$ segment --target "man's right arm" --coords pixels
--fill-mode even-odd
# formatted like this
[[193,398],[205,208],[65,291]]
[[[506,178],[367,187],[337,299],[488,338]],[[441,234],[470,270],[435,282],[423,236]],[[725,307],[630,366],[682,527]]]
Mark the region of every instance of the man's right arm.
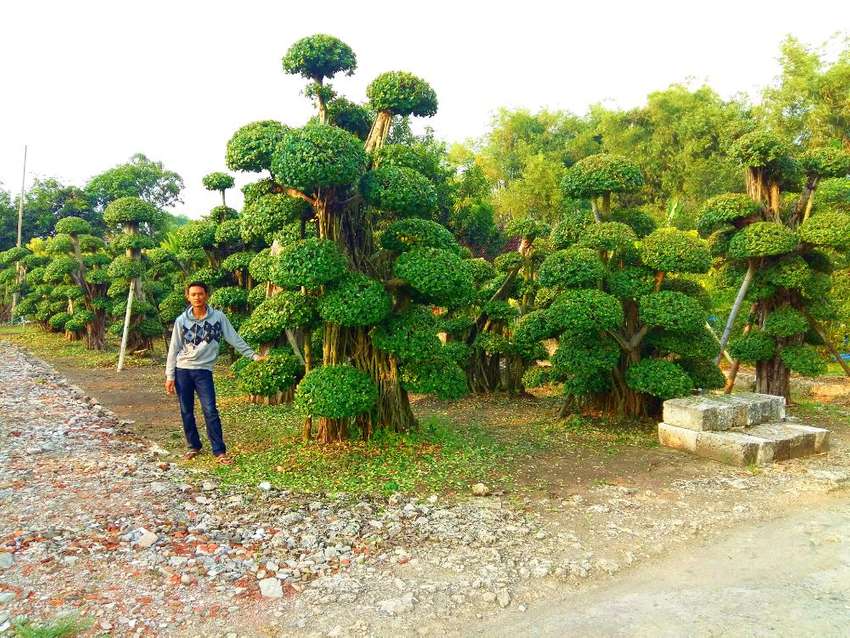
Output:
[[169,346],[166,364],[166,380],[171,381],[175,380],[176,368],[176,363],[177,355],[182,346],[182,337],[179,324],[179,321],[175,321]]

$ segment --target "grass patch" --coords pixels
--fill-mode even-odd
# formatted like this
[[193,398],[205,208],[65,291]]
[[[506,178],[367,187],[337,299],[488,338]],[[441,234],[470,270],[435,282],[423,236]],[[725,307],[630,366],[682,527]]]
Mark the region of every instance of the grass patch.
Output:
[[[84,340],[74,341],[67,341],[62,334],[45,332],[33,324],[0,325],[0,339],[8,341],[27,350],[37,357],[48,360],[65,359],[69,360],[76,366],[82,368],[98,368],[113,367],[117,365],[120,341],[107,333],[106,351],[87,350]],[[137,367],[163,364],[165,349],[163,340],[155,340],[152,356],[137,357],[129,352],[125,358],[125,367]]]
[[72,638],[79,635],[89,629],[94,622],[90,619],[74,616],[65,616],[45,623],[35,623],[28,619],[17,622],[13,625],[14,635],[18,638]]

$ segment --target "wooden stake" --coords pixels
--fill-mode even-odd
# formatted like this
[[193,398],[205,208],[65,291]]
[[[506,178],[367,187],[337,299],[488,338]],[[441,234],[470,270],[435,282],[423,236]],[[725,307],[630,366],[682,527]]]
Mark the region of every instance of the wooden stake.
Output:
[[714,364],[718,365],[730,337],[732,328],[745,296],[754,276],[756,268],[754,259],[750,259],[748,263],[748,268],[737,295],[729,316],[720,341],[721,352],[716,356]]
[[131,312],[134,294],[135,284],[135,280],[131,280],[129,288],[127,303],[124,322],[122,338],[118,362],[117,369],[119,372],[123,370],[129,331],[129,327],[131,316]]

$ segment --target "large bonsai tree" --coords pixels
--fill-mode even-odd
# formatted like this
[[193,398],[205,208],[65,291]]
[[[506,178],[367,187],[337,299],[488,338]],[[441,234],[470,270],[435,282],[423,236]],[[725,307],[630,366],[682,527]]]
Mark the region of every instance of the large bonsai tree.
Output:
[[[303,330],[298,357],[304,360],[306,373],[295,391],[296,404],[310,417],[318,419],[317,439],[323,443],[348,437],[354,425],[365,438],[381,427],[403,432],[416,424],[407,396],[410,391],[456,396],[465,390],[464,373],[442,349],[432,308],[467,304],[473,295],[471,275],[450,232],[429,220],[438,204],[434,184],[416,168],[413,156],[395,145],[385,145],[394,116],[430,116],[436,112],[437,98],[428,83],[406,72],[380,74],[368,87],[369,107],[378,114],[363,140],[361,118],[341,116],[364,111],[340,108],[334,117],[325,80],[356,68],[356,59],[348,46],[334,38],[320,34],[297,42],[284,57],[284,69],[314,81],[307,93],[317,101],[318,117],[302,128],[290,128],[274,121],[256,122],[238,130],[228,144],[226,159],[231,170],[268,171],[268,177],[247,188],[244,217],[253,221],[242,228],[247,239],[256,234],[274,242],[263,263],[249,267],[258,282],[265,268],[269,283],[266,290],[273,298],[256,307],[246,329],[262,323],[275,294],[299,295],[304,307],[315,307],[316,321],[298,326],[301,318],[287,312],[274,323],[279,343],[288,327]],[[302,348],[313,343],[310,332],[321,334],[321,355]],[[305,435],[311,436],[311,420],[306,421]]]
[[148,300],[143,281],[146,265],[141,251],[153,247],[154,243],[151,236],[162,224],[163,215],[155,206],[136,197],[122,197],[111,202],[104,211],[104,223],[118,231],[110,242],[113,249],[125,252],[115,257],[108,268],[108,274],[112,282],[107,293],[114,300],[112,311],[115,322],[110,329],[116,334],[121,334],[129,285],[133,285],[133,298],[128,345],[129,350],[149,350],[152,344],[152,338],[161,334],[162,330],[155,306]]
[[[635,416],[658,414],[662,400],[690,393],[695,388],[722,387],[723,377],[711,360],[719,346],[706,329],[707,297],[689,275],[707,272],[711,262],[707,244],[696,235],[671,228],[656,229],[647,214],[634,210],[609,210],[609,202],[596,205],[593,215],[579,212],[570,215],[554,228],[550,237],[555,251],[545,258],[539,268],[538,310],[528,313],[515,329],[513,338],[531,343],[548,338],[558,338],[558,348],[551,358],[552,368],[533,369],[526,379],[561,381],[566,399],[564,413],[577,408],[593,407],[607,412]],[[605,193],[629,191],[640,186],[640,172],[623,158],[588,157],[566,172],[563,188],[572,196],[577,195],[576,184],[581,182],[584,197],[603,197]]]
[[824,371],[824,364],[815,347],[823,344],[833,351],[819,322],[837,318],[837,307],[830,296],[833,269],[850,247],[850,214],[830,205],[815,206],[817,189],[822,180],[846,176],[850,171],[850,154],[839,145],[805,150],[795,158],[793,147],[769,131],[757,130],[739,137],[731,151],[745,169],[747,195],[727,194],[711,198],[703,205],[698,224],[701,233],[709,237],[730,284],[738,284],[738,292],[723,335],[724,344],[731,333],[739,310],[746,300],[750,303],[748,316],[739,334],[731,340],[729,350],[736,361],[728,378],[727,390],[731,390],[739,361],[756,364],[756,391],[789,397],[790,371],[814,377]]

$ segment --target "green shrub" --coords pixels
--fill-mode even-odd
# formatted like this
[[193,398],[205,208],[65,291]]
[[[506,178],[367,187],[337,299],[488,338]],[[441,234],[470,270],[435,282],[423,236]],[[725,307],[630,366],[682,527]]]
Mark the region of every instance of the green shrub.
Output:
[[202,177],[202,184],[207,190],[216,191],[222,191],[231,188],[235,185],[235,179],[229,174],[222,172],[213,172]]
[[702,205],[697,222],[697,228],[700,234],[706,235],[737,220],[753,217],[761,213],[762,207],[745,194],[727,193],[710,198]]
[[369,85],[366,92],[371,107],[378,112],[385,111],[395,115],[429,117],[436,113],[438,104],[436,94],[430,86],[423,80],[410,73],[399,71],[381,73]]
[[400,377],[402,387],[409,392],[425,394],[435,394],[439,400],[456,400],[465,396],[468,392],[466,375],[462,369],[450,360],[441,358],[434,361],[418,362],[412,366],[402,366]]
[[265,360],[257,361],[249,361],[245,359],[247,363],[241,366],[237,374],[240,390],[252,395],[270,396],[294,386],[303,371],[302,367],[294,356],[286,354],[271,354]]
[[[225,160],[227,165],[231,170],[257,172],[271,168],[271,157],[288,128],[276,121],[266,120],[251,123],[239,128],[227,143]],[[250,199],[246,196],[246,202]]]
[[802,223],[799,229],[799,233],[801,240],[807,243],[819,246],[850,247],[850,215],[844,213],[827,211],[816,214]]
[[655,271],[642,266],[626,266],[622,268],[609,269],[607,273],[607,285],[609,293],[620,299],[637,301],[640,297],[652,293],[655,287]]
[[123,197],[115,200],[108,204],[103,215],[104,222],[109,225],[117,225],[129,223],[148,223],[154,225],[158,225],[163,220],[162,215],[158,209],[151,204],[136,197]]
[[435,248],[419,248],[400,254],[394,265],[394,275],[405,281],[428,302],[447,307],[461,305],[469,302],[473,297],[474,293],[471,276],[462,259],[456,254],[446,250]]
[[711,257],[707,243],[691,233],[673,228],[661,228],[648,235],[640,243],[640,257],[645,265],[657,271],[688,273],[706,273],[711,265]]
[[538,279],[541,286],[560,288],[597,288],[605,271],[597,253],[593,249],[575,246],[570,248],[554,252],[545,258],[538,271]]
[[286,288],[297,288],[303,286],[309,289],[314,289],[339,279],[347,272],[347,260],[334,242],[326,239],[311,238],[299,241],[284,248],[279,257],[276,268],[272,272],[272,282]]
[[798,246],[798,237],[795,232],[778,223],[772,222],[756,222],[748,225],[733,236],[729,244],[728,255],[734,259],[746,259],[754,257],[777,255],[793,251]]
[[294,75],[299,75],[318,82],[325,78],[330,78],[340,72],[351,75],[357,66],[355,54],[349,46],[337,38],[326,34],[315,34],[299,39],[289,48],[282,60],[282,65],[285,72]]
[[799,334],[805,333],[809,328],[809,323],[805,316],[798,311],[790,307],[783,307],[771,311],[764,322],[763,329],[765,333],[774,337],[790,337]]
[[275,176],[281,183],[301,190],[306,193],[313,193],[320,189],[346,186],[355,183],[366,169],[367,158],[361,141],[350,133],[334,126],[319,124],[311,124],[300,129],[294,129],[286,132],[277,147],[272,158],[272,170]]
[[91,234],[91,224],[87,221],[79,217],[73,216],[69,216],[58,220],[55,225],[54,232],[63,234],[74,235]]
[[364,174],[360,181],[360,189],[366,201],[375,208],[396,214],[401,217],[427,217],[437,209],[437,194],[430,180],[411,168],[388,165],[378,167]]
[[647,213],[638,209],[618,209],[613,211],[610,216],[611,221],[622,223],[630,227],[639,239],[645,237],[657,229],[657,222]]
[[209,303],[214,307],[233,309],[238,308],[244,308],[247,304],[248,293],[244,288],[230,286],[216,289],[209,298]]
[[562,189],[568,197],[584,199],[612,192],[624,192],[637,190],[644,184],[639,168],[631,162],[619,156],[604,154],[596,154],[580,160],[567,170],[562,182]]
[[701,331],[705,322],[705,314],[702,307],[697,300],[683,293],[663,290],[643,296],[640,300],[639,317],[641,322],[652,327],[659,327],[676,332],[685,333],[692,333]]
[[346,326],[368,326],[376,324],[383,320],[392,311],[392,299],[380,282],[360,273],[350,272],[329,286],[319,302],[319,314],[324,320]]
[[298,385],[295,395],[295,405],[309,416],[341,419],[355,416],[370,411],[376,404],[378,397],[378,389],[369,375],[349,365],[326,365],[310,371]]
[[786,346],[781,349],[780,354],[782,360],[789,369],[802,375],[812,377],[816,377],[825,373],[826,369],[826,364],[815,348],[809,345],[799,345],[795,346]]
[[694,386],[694,382],[680,365],[663,359],[644,359],[629,367],[626,372],[626,381],[629,387],[636,391],[655,396],[662,400],[689,395]]
[[376,348],[394,355],[401,361],[408,362],[425,361],[435,357],[440,348],[440,342],[437,336],[437,321],[429,309],[421,306],[415,306],[404,312],[390,315],[387,319],[371,331],[371,339]]
[[755,363],[759,361],[768,360],[774,356],[776,345],[772,337],[759,330],[752,330],[749,334],[739,336],[730,340],[728,348],[728,353],[735,359],[747,363]]
[[380,244],[385,249],[401,253],[417,248],[438,248],[457,253],[461,252],[460,247],[453,234],[445,227],[431,220],[413,218],[396,221],[389,225],[380,237]]
[[577,244],[599,251],[621,251],[631,246],[637,241],[637,237],[633,230],[627,225],[619,222],[604,222],[587,226]]
[[602,291],[591,289],[580,289],[567,291],[557,296],[547,312],[550,325],[559,332],[567,332],[574,335],[590,333],[600,330],[613,330],[621,326],[624,318],[621,304],[616,298]]

